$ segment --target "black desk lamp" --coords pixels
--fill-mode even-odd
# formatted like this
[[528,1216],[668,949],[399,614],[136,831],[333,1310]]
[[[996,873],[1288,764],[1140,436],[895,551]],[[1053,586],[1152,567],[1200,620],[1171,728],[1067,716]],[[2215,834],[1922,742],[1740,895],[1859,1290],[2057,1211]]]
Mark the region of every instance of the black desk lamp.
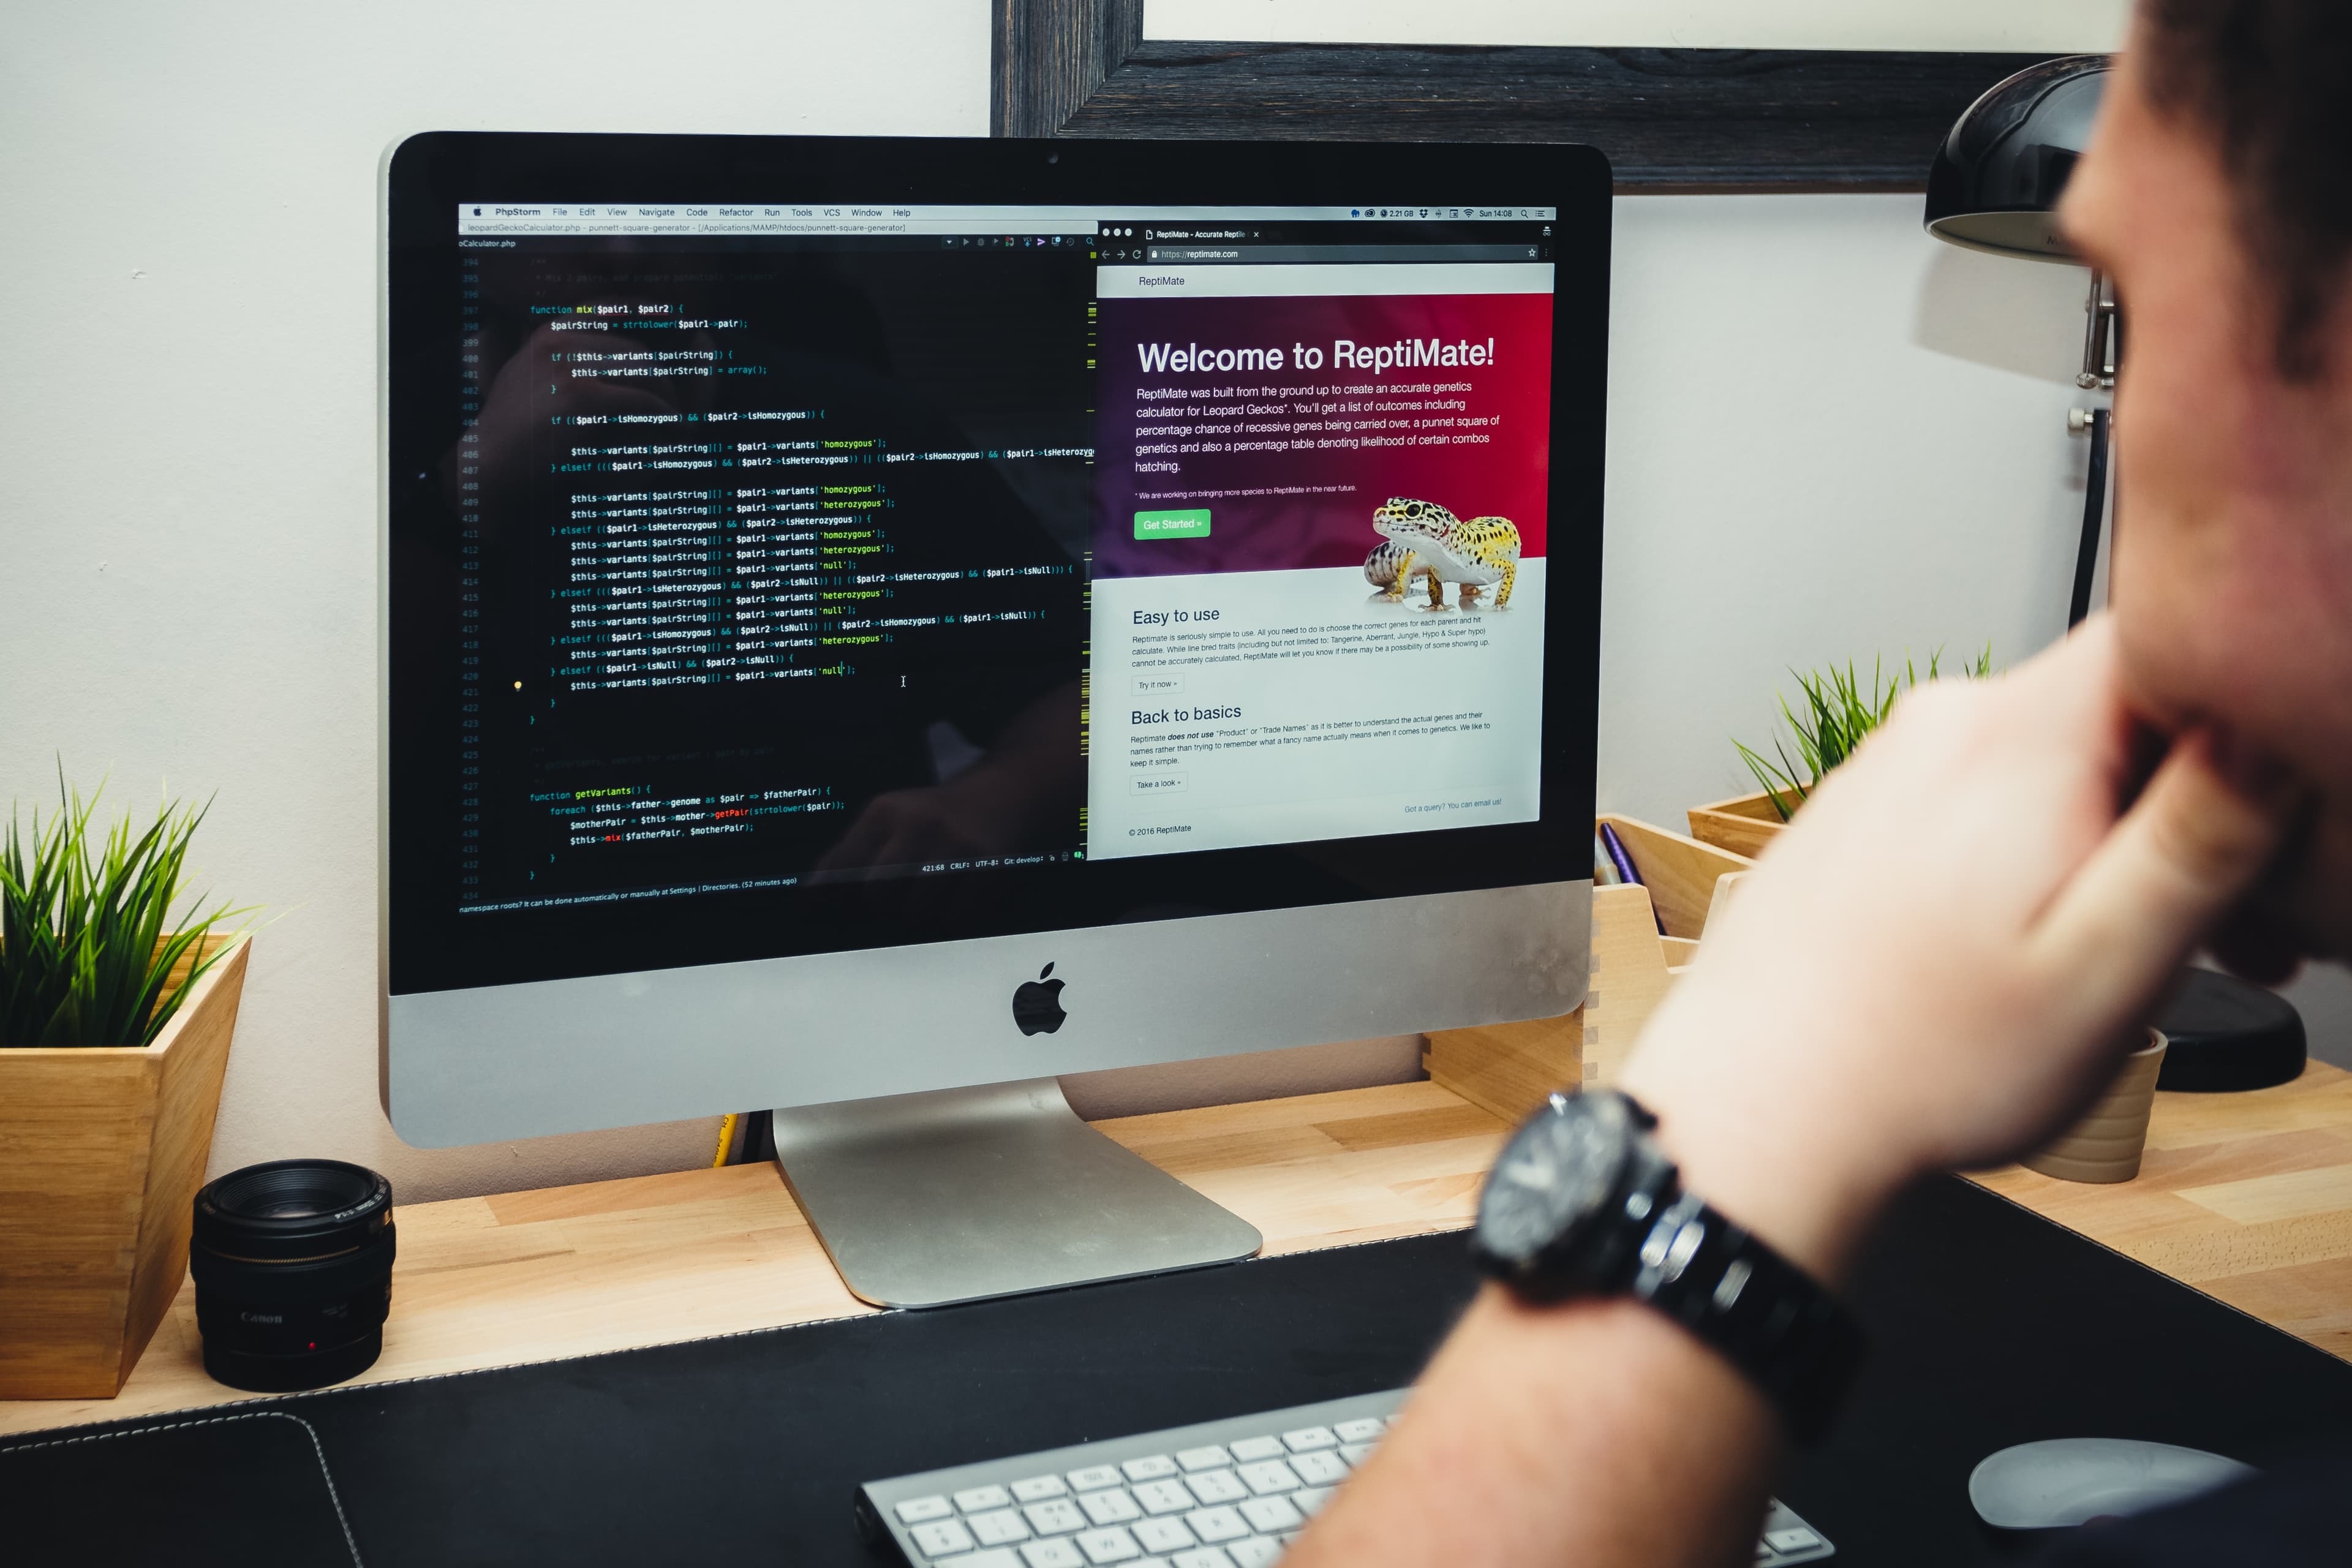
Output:
[[[1993,87],[1965,111],[1939,148],[1929,175],[1925,220],[1928,231],[1949,243],[1994,254],[2061,263],[2079,262],[2052,216],[2088,138],[2112,64],[2110,56],[2067,57],[2030,67]],[[2107,496],[2111,428],[2108,410],[2070,412],[2070,428],[2090,430],[2092,449],[2083,527],[2068,624],[2076,625],[2086,616]],[[2112,390],[2121,350],[2122,319],[2103,275],[2092,270],[2084,361],[2076,384],[2085,390]]]

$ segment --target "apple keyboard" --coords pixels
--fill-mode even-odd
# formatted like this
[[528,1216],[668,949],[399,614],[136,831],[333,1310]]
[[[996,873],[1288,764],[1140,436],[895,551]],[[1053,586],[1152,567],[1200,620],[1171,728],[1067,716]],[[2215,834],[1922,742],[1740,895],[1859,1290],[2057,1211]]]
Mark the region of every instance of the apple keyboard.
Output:
[[[858,1521],[870,1542],[915,1568],[1254,1568],[1274,1562],[1355,1467],[1372,1451],[1408,1390],[1395,1390],[869,1482],[853,1500]],[[1834,1547],[1777,1500],[1770,1506],[1754,1561],[1777,1568],[1830,1558]]]

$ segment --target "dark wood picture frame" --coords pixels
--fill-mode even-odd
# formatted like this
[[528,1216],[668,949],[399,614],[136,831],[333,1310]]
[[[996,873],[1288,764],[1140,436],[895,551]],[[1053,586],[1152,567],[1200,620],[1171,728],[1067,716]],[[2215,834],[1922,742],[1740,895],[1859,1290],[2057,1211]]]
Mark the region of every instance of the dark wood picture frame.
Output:
[[991,134],[1004,136],[1321,138],[1423,141],[1583,142],[1603,150],[1621,189],[1732,191],[1920,191],[1939,139],[1982,90],[2047,55],[2000,53],[1467,47],[1145,41],[1142,0],[992,0]]

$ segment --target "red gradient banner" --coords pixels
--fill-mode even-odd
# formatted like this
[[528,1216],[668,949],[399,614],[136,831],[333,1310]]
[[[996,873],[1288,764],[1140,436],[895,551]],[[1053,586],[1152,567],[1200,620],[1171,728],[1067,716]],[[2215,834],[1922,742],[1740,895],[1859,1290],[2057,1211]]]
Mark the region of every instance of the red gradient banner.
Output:
[[[1546,553],[1552,301],[1549,294],[1104,299],[1098,313],[1099,405],[1095,574],[1114,576],[1263,571],[1360,564],[1381,540],[1371,524],[1373,510],[1392,497],[1436,502],[1460,517],[1503,516],[1518,527],[1524,558]],[[1210,510],[1209,535],[1136,540],[1132,520],[1139,510]]]

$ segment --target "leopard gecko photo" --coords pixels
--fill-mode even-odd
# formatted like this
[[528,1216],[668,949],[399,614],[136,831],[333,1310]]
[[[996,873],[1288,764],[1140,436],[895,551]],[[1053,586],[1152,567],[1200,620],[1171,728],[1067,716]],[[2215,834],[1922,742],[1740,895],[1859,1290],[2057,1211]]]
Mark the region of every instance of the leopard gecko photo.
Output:
[[1374,511],[1373,529],[1384,538],[1365,560],[1364,575],[1391,602],[1402,602],[1413,577],[1425,578],[1430,609],[1446,609],[1441,584],[1456,584],[1459,608],[1475,608],[1483,588],[1499,584],[1493,603],[1496,609],[1508,605],[1522,545],[1517,527],[1507,519],[1490,515],[1461,520],[1441,504],[1414,499],[1392,498]]

